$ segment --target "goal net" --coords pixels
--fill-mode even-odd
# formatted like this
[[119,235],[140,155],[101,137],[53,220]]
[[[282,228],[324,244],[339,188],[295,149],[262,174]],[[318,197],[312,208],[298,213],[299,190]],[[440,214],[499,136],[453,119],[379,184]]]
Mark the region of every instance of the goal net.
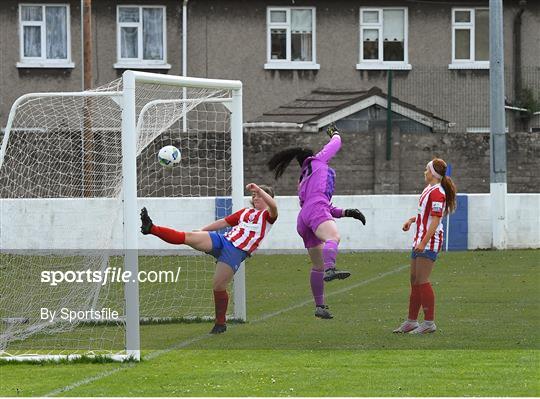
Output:
[[[138,213],[144,205],[156,224],[187,231],[199,228],[231,212],[233,204],[242,207],[241,86],[239,82],[176,77],[127,71],[123,78],[89,92],[28,94],[18,99],[12,108],[2,142],[0,157],[0,357],[18,358],[91,354],[139,358],[140,349],[150,349],[155,332],[139,333],[140,324],[212,319],[213,315],[212,279],[215,263],[212,257],[165,243],[155,237],[140,235]],[[164,145],[174,145],[182,152],[181,164],[165,169],[157,161],[157,153]],[[245,318],[242,273],[235,283],[235,301],[230,310],[240,319]],[[124,272],[132,273],[126,281]]]

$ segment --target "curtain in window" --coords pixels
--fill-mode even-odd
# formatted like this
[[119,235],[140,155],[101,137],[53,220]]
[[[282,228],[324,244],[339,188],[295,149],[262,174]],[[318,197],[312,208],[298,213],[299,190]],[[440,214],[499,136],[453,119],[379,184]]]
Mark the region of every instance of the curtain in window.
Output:
[[292,61],[312,61],[312,10],[291,10],[291,57]]
[[48,6],[45,8],[46,26],[46,59],[67,59],[68,56],[67,51],[67,9],[63,6]]
[[23,52],[24,57],[41,57],[41,26],[24,26],[23,34],[24,36],[24,43]]
[[21,9],[21,20],[24,21],[42,21],[42,7],[40,6],[22,6]]
[[379,16],[379,12],[377,11],[364,11],[362,12],[363,18],[362,22],[365,23],[379,23],[378,16]]
[[41,26],[24,26],[24,22],[32,21],[33,22],[39,22],[43,20],[42,11],[42,6],[21,6],[21,19],[23,22],[23,57],[41,57]]
[[139,8],[133,7],[123,7],[119,8],[119,22],[139,22]]
[[275,23],[286,23],[287,20],[286,15],[286,11],[280,11],[271,11],[270,13],[271,19],[270,17],[270,22]]
[[383,55],[384,61],[404,61],[404,10],[383,10]]
[[121,51],[121,58],[138,58],[138,27],[121,27],[120,41]]
[[404,14],[403,10],[384,10],[383,19],[383,39],[391,41],[404,41]]
[[291,15],[291,29],[293,33],[311,33],[312,29],[312,10],[292,10]]
[[163,60],[163,9],[157,8],[143,8],[143,59],[148,60]]

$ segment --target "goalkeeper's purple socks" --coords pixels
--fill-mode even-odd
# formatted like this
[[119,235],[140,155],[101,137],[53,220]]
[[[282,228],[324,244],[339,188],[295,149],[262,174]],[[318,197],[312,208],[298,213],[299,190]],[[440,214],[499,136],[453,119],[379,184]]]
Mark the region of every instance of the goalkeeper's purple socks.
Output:
[[310,281],[311,287],[312,292],[316,306],[320,306],[324,305],[324,283],[323,279],[324,275],[324,272],[313,269],[311,269]]
[[338,251],[338,242],[331,240],[327,240],[323,248],[323,253],[324,269],[325,271],[332,268],[335,268],[336,259]]

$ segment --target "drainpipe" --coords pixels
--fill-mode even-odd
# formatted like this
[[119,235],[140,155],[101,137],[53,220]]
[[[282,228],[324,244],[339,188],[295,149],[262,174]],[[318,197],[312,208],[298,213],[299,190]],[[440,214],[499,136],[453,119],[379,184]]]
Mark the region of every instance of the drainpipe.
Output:
[[[188,0],[183,0],[182,13],[182,75],[187,77],[187,6]],[[185,103],[184,101],[183,106],[182,131],[187,133],[187,116],[185,113]],[[186,100],[187,96],[187,89],[183,87],[183,99]]]

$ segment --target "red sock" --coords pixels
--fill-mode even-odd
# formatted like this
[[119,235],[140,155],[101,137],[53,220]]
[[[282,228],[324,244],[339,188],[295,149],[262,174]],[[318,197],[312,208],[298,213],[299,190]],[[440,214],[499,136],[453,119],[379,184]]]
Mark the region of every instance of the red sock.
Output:
[[422,306],[424,311],[424,319],[427,321],[433,321],[434,319],[435,298],[433,289],[432,288],[431,283],[428,282],[423,284],[419,285]]
[[411,291],[409,301],[409,310],[408,319],[411,320],[417,320],[419,311],[421,306],[421,297],[420,292],[419,285],[411,285]]
[[178,231],[165,227],[153,225],[151,228],[150,232],[154,235],[169,243],[174,244],[184,244],[185,240],[185,232]]
[[215,323],[221,325],[225,325],[226,321],[226,313],[228,305],[228,298],[229,300],[228,294],[226,290],[220,291],[214,291],[215,313],[216,314]]

